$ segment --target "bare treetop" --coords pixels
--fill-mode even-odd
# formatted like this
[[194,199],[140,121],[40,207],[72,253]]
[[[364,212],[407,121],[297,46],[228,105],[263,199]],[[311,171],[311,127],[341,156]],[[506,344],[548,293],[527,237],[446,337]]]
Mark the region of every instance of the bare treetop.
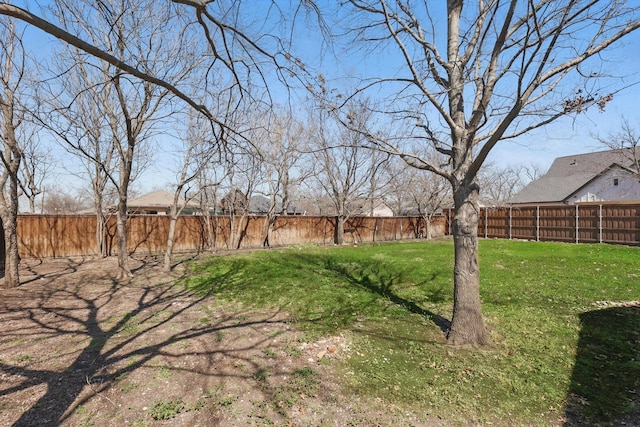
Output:
[[[469,138],[470,146],[478,148],[471,171],[475,174],[489,152],[499,140],[516,137],[568,114],[579,112],[593,105],[603,107],[611,98],[616,89],[602,90],[597,82],[605,78],[606,68],[599,55],[619,39],[640,27],[640,10],[621,1],[574,1],[560,2],[552,0],[522,1],[491,1],[468,2],[453,0],[447,1],[447,10],[442,10],[442,3],[424,2],[419,5],[403,1],[379,1],[349,0],[359,14],[361,25],[351,29],[358,39],[375,43],[376,48],[393,49],[401,58],[401,71],[369,80],[363,88],[393,83],[395,87],[392,103],[402,106],[389,108],[394,115],[412,123],[405,137],[426,139],[444,154],[457,157],[451,136]],[[450,172],[434,164],[415,161],[415,165],[449,177]]]

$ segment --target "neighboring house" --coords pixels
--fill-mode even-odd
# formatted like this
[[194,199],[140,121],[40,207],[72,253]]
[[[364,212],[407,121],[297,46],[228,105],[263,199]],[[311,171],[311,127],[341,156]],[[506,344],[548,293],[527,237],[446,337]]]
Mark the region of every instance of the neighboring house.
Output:
[[510,204],[572,204],[584,202],[613,201],[640,201],[640,183],[638,173],[635,168],[631,149],[618,149],[556,158],[545,175],[529,184],[509,201]]
[[223,214],[228,215],[232,213],[236,215],[239,215],[248,213],[249,205],[249,201],[242,191],[237,188],[232,190],[223,197],[220,202],[220,208]]
[[[250,198],[249,203],[249,213],[256,215],[266,215],[269,211],[271,204],[270,199],[260,195],[255,195]],[[286,213],[288,215],[303,215],[306,213],[294,206],[289,206]],[[278,202],[276,202],[274,212],[277,216],[283,214],[283,210],[281,204]]]
[[[129,199],[127,203],[128,213],[133,214],[170,215],[171,211],[171,207],[173,203],[174,194],[163,190],[158,190],[135,198]],[[185,206],[182,212],[183,215],[191,215],[195,213],[199,210],[199,205],[195,202],[186,202],[183,198],[179,198],[178,203],[179,207]]]
[[364,199],[354,202],[349,205],[349,209],[353,215],[358,216],[394,216],[393,210],[381,199],[376,198],[374,199]]

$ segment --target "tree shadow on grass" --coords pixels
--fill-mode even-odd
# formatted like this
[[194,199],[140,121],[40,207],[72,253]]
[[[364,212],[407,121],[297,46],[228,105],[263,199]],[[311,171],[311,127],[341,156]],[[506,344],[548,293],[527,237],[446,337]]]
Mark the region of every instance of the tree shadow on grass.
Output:
[[640,426],[640,306],[630,305],[586,312],[580,315],[581,327],[576,356],[565,413],[566,426],[624,425],[629,426]]
[[[447,333],[451,324],[450,320],[434,312],[419,306],[416,302],[398,295],[394,290],[394,286],[402,282],[402,275],[398,273],[393,274],[388,271],[384,271],[384,267],[380,264],[360,265],[346,265],[329,258],[326,262],[326,268],[339,274],[351,283],[378,295],[397,305],[402,307],[412,313],[420,315],[433,322],[443,333]],[[428,300],[434,303],[441,303],[446,301],[446,291],[441,287],[430,287],[427,294]],[[438,275],[437,273],[432,273],[431,277],[419,285],[424,285],[428,282],[434,282]]]

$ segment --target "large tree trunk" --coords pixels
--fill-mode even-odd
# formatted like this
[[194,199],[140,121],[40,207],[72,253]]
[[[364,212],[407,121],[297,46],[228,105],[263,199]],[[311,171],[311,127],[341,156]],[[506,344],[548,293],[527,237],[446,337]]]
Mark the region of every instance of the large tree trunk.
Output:
[[337,245],[343,245],[344,243],[344,229],[345,217],[341,215],[337,215],[339,216],[336,216],[336,223],[334,237],[334,243]]
[[478,241],[477,230],[479,218],[478,189],[476,183],[466,183],[454,189],[454,197],[455,215],[453,219],[453,230],[455,261],[454,268],[454,302],[452,322],[447,338],[449,343],[456,346],[465,345],[485,345],[490,343],[490,337],[485,327],[481,309],[478,257]]
[[2,288],[7,289],[19,286],[19,265],[20,259],[18,251],[17,226],[17,215],[9,213],[2,215],[2,224],[4,231],[5,249],[4,272],[4,280],[2,283]]
[[[4,282],[2,287],[7,289],[16,287],[20,285],[19,272],[19,267],[20,259],[18,246],[17,227],[18,205],[18,183],[17,172],[19,168],[20,160],[20,156],[13,156],[13,161],[9,163],[10,170],[4,171],[8,174],[9,188],[2,195],[2,199],[0,215],[4,232],[5,249]],[[13,146],[18,147],[12,132],[8,140],[13,141]],[[13,150],[5,148],[5,154]]]

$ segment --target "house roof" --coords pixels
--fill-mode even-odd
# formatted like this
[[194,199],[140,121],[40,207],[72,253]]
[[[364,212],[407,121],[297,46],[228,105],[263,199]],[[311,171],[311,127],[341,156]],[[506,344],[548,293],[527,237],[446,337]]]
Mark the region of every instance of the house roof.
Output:
[[584,154],[566,156],[556,158],[545,175],[530,183],[511,199],[508,203],[523,203],[562,202],[582,187],[613,166],[618,165],[623,168],[629,168],[632,164],[630,149],[617,149]]
[[[255,195],[250,198],[249,203],[249,212],[254,213],[263,214],[268,212],[271,204],[271,202],[269,198],[259,195]],[[287,209],[287,213],[292,214],[296,214],[303,213],[295,206],[289,206]],[[276,202],[275,209],[274,209],[276,213],[281,213],[283,209],[282,210],[282,205],[280,202]]]
[[[170,208],[173,202],[174,194],[164,190],[158,190],[143,195],[139,197],[128,200],[127,204],[128,208]],[[178,206],[197,206],[197,203],[191,202],[187,202],[182,198],[178,198]]]

